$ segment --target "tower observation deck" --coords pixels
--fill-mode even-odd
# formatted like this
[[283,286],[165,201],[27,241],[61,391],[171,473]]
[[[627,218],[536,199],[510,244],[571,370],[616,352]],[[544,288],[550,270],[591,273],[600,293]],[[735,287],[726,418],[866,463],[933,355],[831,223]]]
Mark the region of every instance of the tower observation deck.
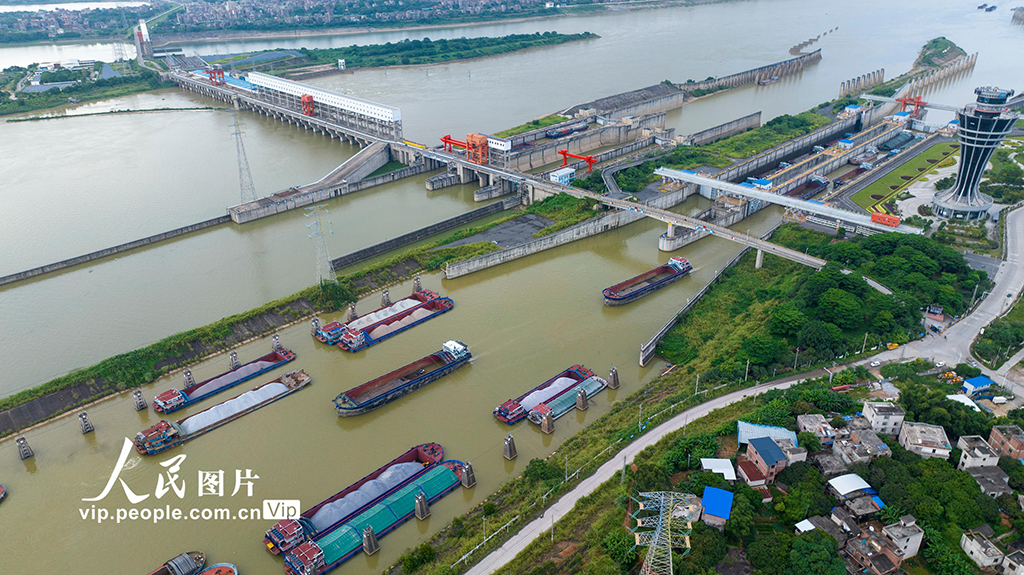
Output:
[[958,110],[957,114],[959,139],[961,146],[961,157],[955,186],[948,191],[937,193],[933,200],[933,212],[940,217],[973,220],[982,218],[992,206],[993,199],[979,191],[980,180],[989,160],[996,149],[1009,133],[1018,115],[1009,111],[1007,101],[1014,94],[1014,90],[1004,90],[994,87],[980,87],[975,90],[977,101]]

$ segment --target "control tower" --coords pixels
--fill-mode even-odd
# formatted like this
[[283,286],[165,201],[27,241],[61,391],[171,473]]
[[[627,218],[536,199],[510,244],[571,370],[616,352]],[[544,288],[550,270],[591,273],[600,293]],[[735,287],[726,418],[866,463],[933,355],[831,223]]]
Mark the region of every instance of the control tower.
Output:
[[973,220],[982,218],[993,204],[992,198],[979,192],[979,182],[989,160],[996,149],[1009,133],[1018,115],[1009,111],[1007,100],[1014,94],[1014,90],[1004,90],[994,87],[980,87],[975,90],[977,101],[960,109],[957,113],[959,139],[961,146],[961,156],[955,186],[950,190],[937,193],[933,200],[932,211],[939,217]]

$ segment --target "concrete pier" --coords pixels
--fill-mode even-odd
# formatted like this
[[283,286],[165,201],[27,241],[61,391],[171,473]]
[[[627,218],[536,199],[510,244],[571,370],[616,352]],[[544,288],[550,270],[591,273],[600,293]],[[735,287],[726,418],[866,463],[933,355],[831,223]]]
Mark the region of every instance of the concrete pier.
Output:
[[506,437],[504,441],[503,451],[503,455],[506,460],[513,460],[517,458],[518,454],[515,442],[513,437],[510,432]]

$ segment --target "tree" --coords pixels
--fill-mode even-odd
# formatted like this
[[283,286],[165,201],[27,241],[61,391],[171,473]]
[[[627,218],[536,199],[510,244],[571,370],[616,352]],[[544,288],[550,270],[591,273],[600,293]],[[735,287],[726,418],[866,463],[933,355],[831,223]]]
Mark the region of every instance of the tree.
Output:
[[777,306],[772,313],[769,323],[769,331],[773,334],[781,336],[790,336],[796,334],[807,321],[806,315],[791,304],[788,303]]
[[852,329],[861,323],[863,313],[863,304],[856,296],[842,289],[836,288],[830,288],[821,295],[818,304],[818,316],[823,320],[834,324],[842,328]]
[[677,563],[680,573],[685,574],[704,573],[708,570],[712,570],[726,555],[727,547],[725,536],[715,528],[709,526],[702,522],[697,522],[694,526],[690,537],[691,549],[684,561]]
[[810,452],[816,452],[821,450],[820,442],[817,436],[812,432],[800,432],[798,435],[798,440],[799,444]]
[[836,542],[831,536],[822,531],[816,529],[795,537],[786,564],[785,575],[805,575],[809,574],[822,575],[846,575],[845,562],[838,556]]
[[671,483],[669,474],[664,466],[659,463],[651,462],[636,463],[636,470],[634,474],[633,488],[639,492],[661,491],[671,489]]
[[753,542],[746,548],[746,556],[756,571],[764,575],[784,575],[794,537],[788,533],[772,531],[768,533],[759,533]]
[[638,555],[637,549],[634,546],[635,538],[627,531],[623,528],[616,526],[606,535],[602,541],[602,546],[610,558],[623,567],[627,569],[636,563]]
[[781,357],[785,350],[783,346],[779,341],[768,335],[762,334],[756,334],[744,340],[741,345],[741,349],[745,357],[749,359],[752,365],[768,366],[775,362]]
[[725,533],[733,542],[741,542],[747,540],[754,534],[755,530],[754,522],[755,510],[753,506],[746,497],[734,497],[733,504],[730,516],[725,525]]

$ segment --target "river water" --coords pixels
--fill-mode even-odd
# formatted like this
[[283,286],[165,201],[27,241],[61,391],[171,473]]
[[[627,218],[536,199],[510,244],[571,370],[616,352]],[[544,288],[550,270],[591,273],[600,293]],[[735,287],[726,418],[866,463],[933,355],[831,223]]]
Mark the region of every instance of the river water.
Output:
[[[541,456],[652,374],[635,366],[639,346],[739,248],[712,238],[681,250],[698,267],[694,275],[631,306],[604,308],[599,290],[668,259],[656,250],[661,224],[643,222],[453,281],[427,276],[424,284],[456,299],[456,310],[357,355],[313,345],[305,324],[282,330],[282,339],[299,357],[289,368],[304,368],[315,378],[311,387],[156,459],[148,458],[121,475],[137,493],[152,493],[164,459],[187,453],[180,475],[188,484],[184,502],[172,494],[139,507],[248,507],[270,498],[300,499],[308,507],[417,443],[440,441],[452,457],[473,460],[480,484],[473,492],[458,491],[438,503],[429,522],[388,534],[377,557],[352,559],[339,573],[375,572],[522,469],[531,456]],[[788,47],[838,25],[840,29],[807,49],[823,48],[822,62],[768,87],[747,87],[705,99],[669,114],[669,124],[685,134],[762,109],[765,118],[801,111],[835,97],[840,81],[884,66],[888,78],[910,67],[921,44],[940,34],[981,55],[972,77],[944,84],[934,99],[949,103],[967,102],[975,85],[1021,86],[1019,55],[1024,29],[1010,24],[1008,12],[979,13],[971,6],[925,2],[844,4],[783,0],[727,4],[401,33],[185,45],[186,53],[226,53],[262,47],[342,45],[419,37],[490,35],[546,30],[598,32],[598,40],[446,65],[371,71],[315,79],[317,85],[402,107],[407,138],[430,143],[443,134],[495,131],[587,100],[656,83],[726,74],[790,57]],[[0,123],[0,274],[10,273],[219,215],[239,197],[231,114],[216,109]],[[239,227],[230,225],[0,290],[0,394],[13,393],[98,360],[295,292],[314,279],[314,251],[302,213],[294,212]],[[73,563],[81,573],[138,572],[188,548],[205,549],[213,561],[233,561],[246,573],[280,573],[280,564],[258,548],[267,521],[100,525],[81,520],[78,509],[103,489],[125,437],[156,421],[155,414],[138,415],[124,398],[89,408],[98,432],[83,438],[70,417],[27,433],[38,456],[27,465],[19,462],[12,441],[0,443],[0,481],[10,489],[0,530],[7,551],[0,555],[0,569],[47,572]],[[330,251],[337,256],[472,208],[472,185],[427,192],[421,176],[331,201]],[[579,361],[605,374],[610,362],[619,365],[624,388],[598,397],[594,409],[560,418],[555,436],[543,436],[524,423],[516,429],[521,459],[508,465],[499,456],[504,429],[489,415],[494,406]],[[256,186],[263,193],[317,179],[356,151],[352,147],[244,112],[239,119]],[[467,342],[475,353],[473,365],[370,415],[339,421],[329,401],[339,392],[435,350],[450,337]],[[235,468],[259,474],[253,498],[197,499],[196,470],[224,469],[231,485]],[[75,107],[74,113],[110,110],[220,106],[201,97],[170,90]],[[0,66],[37,60],[39,48],[0,48]],[[756,233],[779,217],[773,209],[739,225]],[[227,359],[220,355],[193,370],[204,378],[223,370]],[[180,383],[178,373],[145,388],[146,397]],[[270,346],[264,339],[238,350],[244,362]],[[62,45],[62,57],[89,57],[90,46]],[[119,487],[100,506],[130,507]],[[61,541],[56,552],[39,553],[38,540]],[[687,213],[703,204],[695,198],[679,208]],[[376,307],[377,295],[359,304],[362,311]]]

